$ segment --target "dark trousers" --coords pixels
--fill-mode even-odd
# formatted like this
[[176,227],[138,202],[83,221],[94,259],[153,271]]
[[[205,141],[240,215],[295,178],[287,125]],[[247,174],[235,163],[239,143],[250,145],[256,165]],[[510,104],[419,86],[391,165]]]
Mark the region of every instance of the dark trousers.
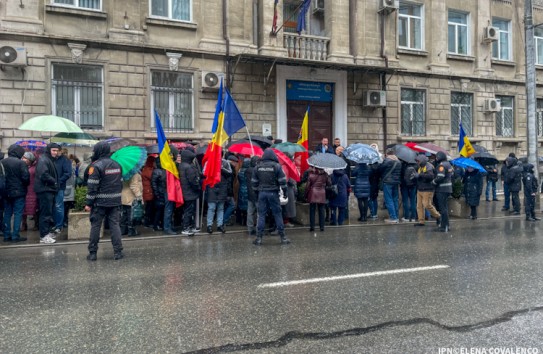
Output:
[[510,206],[510,199],[511,193],[509,189],[509,184],[505,183],[503,183],[504,191],[504,209],[509,210]]
[[96,206],[92,208],[90,216],[91,228],[88,249],[90,253],[96,253],[98,249],[98,242],[99,244],[101,226],[105,218],[108,222],[111,235],[111,240],[114,252],[118,253],[123,250],[121,238],[120,223],[120,207],[102,207]]
[[131,206],[129,205],[122,205],[122,212],[120,224],[122,234],[124,234],[128,233],[129,229],[135,228],[134,227],[133,221],[131,218]]
[[333,225],[343,225],[344,219],[345,221],[346,208],[344,207],[330,207],[331,215],[330,220],[330,224]]
[[360,215],[360,221],[366,221],[367,219],[368,208],[369,204],[368,197],[363,197],[361,198],[357,198],[358,202],[358,206]]
[[195,226],[194,218],[196,209],[196,204],[197,200],[185,200],[183,206],[183,230],[187,230]]
[[279,199],[278,191],[260,191],[258,195],[258,199],[257,212],[258,216],[257,227],[257,236],[262,238],[266,221],[267,210],[271,210],[278,232],[281,237],[284,237],[284,226],[282,214],[282,210]]
[[165,207],[163,203],[157,203],[155,200],[154,205],[154,213],[153,226],[155,229],[159,227],[164,225],[163,223],[164,213]]
[[477,218],[477,206],[470,206],[470,216],[476,218]]
[[145,206],[144,225],[147,226],[152,226],[154,222],[154,215],[155,213],[154,202],[155,201],[151,200],[149,201],[145,201]]
[[520,204],[519,191],[510,191],[512,204],[514,213],[515,212],[520,212],[520,208],[521,206]]
[[310,203],[310,212],[309,216],[310,220],[310,228],[313,229],[315,228],[315,212],[318,207],[319,225],[320,229],[324,231],[325,215],[325,204],[319,203]]
[[37,193],[37,197],[39,201],[39,226],[40,238],[45,237],[55,225],[55,222],[53,218],[53,211],[55,202],[56,192],[43,192],[41,193]]
[[440,223],[439,227],[442,228],[449,227],[448,203],[448,199],[450,195],[450,193],[444,192],[436,192],[435,194],[437,201],[437,208],[440,214]]
[[526,196],[525,194],[524,202],[526,217],[529,218],[535,218],[535,196],[531,195]]
[[[20,238],[20,230],[21,222],[25,205],[25,196],[15,198],[4,198],[4,213],[3,224],[4,239],[12,238],[12,240],[16,240]],[[12,215],[13,217],[13,229],[11,223]]]

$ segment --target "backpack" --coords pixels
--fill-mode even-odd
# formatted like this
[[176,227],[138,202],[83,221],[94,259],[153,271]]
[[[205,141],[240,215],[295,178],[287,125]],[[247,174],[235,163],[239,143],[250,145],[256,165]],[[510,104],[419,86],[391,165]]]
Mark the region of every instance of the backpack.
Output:
[[5,197],[6,195],[7,190],[6,185],[6,176],[5,169],[2,163],[0,161],[0,197]]

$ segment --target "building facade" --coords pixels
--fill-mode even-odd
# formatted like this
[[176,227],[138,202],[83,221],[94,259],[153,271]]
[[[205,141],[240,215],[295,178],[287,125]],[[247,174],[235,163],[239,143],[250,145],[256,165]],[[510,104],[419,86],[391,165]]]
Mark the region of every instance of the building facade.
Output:
[[[456,154],[460,119],[470,139],[502,158],[511,152],[526,156],[527,142],[524,35],[524,2],[505,0],[313,0],[305,18],[306,28],[296,29],[301,0],[241,0],[22,0],[4,2],[0,7],[0,63],[0,147],[4,150],[17,140],[43,137],[41,133],[16,130],[23,121],[35,115],[53,114],[72,119],[85,130],[99,137],[120,136],[146,143],[155,142],[154,111],[159,113],[168,138],[175,140],[208,141],[211,137],[210,130],[217,100],[218,81],[222,77],[237,103],[251,133],[296,141],[305,111],[310,110],[310,145],[315,145],[323,137],[340,137],[344,145],[356,142],[377,143],[381,146],[401,142],[433,142]],[[535,29],[537,79],[543,79],[543,27]],[[537,86],[538,136],[542,135],[543,88]],[[543,2],[534,0],[534,24],[543,23]],[[8,55],[5,48],[13,48],[18,59]]]

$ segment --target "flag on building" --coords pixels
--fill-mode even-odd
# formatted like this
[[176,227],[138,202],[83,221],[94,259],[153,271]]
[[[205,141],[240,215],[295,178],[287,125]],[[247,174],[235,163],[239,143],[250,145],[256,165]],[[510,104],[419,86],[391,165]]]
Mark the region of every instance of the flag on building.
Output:
[[233,134],[246,125],[233,98],[231,96],[228,90],[225,90],[225,97],[223,102],[223,84],[221,80],[218,98],[212,129],[213,137],[209,144],[203,159],[204,170],[203,173],[205,177],[203,184],[203,189],[207,186],[212,187],[220,181],[221,175],[222,151],[222,146],[228,139]]
[[171,155],[171,151],[164,132],[158,112],[155,109],[155,125],[156,129],[160,163],[163,169],[166,170],[167,194],[168,200],[176,203],[176,206],[180,206],[184,203],[178,170],[174,160]]
[[299,170],[301,176],[307,170],[309,166],[307,161],[309,157],[308,127],[308,122],[309,106],[308,106],[304,116],[297,143],[303,146],[307,150],[304,152],[299,152],[295,154],[295,161]]
[[274,3],[274,12],[272,26],[272,34],[275,34],[277,31],[277,23],[278,15],[277,8],[279,0],[275,0]]
[[460,155],[466,157],[468,157],[477,152],[475,150],[472,146],[462,126],[462,122],[460,120],[459,127],[459,135],[458,150]]
[[311,0],[304,0],[300,8],[300,12],[297,19],[297,23],[296,30],[298,34],[301,34],[302,30],[306,30],[306,16],[311,4]]

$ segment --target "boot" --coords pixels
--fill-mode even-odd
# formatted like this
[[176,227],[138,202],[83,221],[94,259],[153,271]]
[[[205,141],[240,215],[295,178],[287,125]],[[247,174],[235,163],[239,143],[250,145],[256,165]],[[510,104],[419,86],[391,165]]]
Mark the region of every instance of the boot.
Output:
[[139,232],[133,227],[129,227],[128,230],[128,235],[129,237],[133,237],[139,235]]
[[284,233],[281,233],[280,236],[281,244],[286,245],[284,244],[289,244],[291,243],[289,239],[287,239]]
[[97,260],[97,256],[96,252],[90,252],[88,256],[87,255],[87,260],[91,261],[95,261]]
[[213,233],[213,229],[212,226],[207,226],[207,230],[208,234],[212,234]]
[[258,246],[262,245],[262,236],[260,235],[259,234],[253,242],[253,244]]
[[217,231],[219,231],[224,234],[226,232],[225,227],[226,226],[222,225],[217,227]]

